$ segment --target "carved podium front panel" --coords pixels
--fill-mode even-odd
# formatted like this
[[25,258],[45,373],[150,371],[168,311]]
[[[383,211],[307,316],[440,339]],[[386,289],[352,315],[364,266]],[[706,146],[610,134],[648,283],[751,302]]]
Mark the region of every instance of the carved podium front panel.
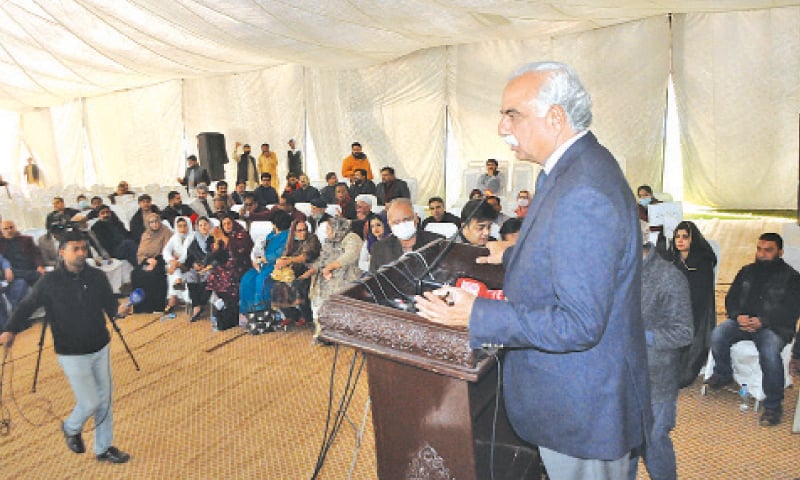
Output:
[[[321,338],[353,347],[366,353],[379,478],[383,480],[450,479],[489,479],[489,451],[497,387],[497,367],[493,358],[470,349],[467,330],[431,323],[409,310],[410,300],[420,287],[419,279],[423,277],[430,291],[432,283],[467,276],[481,281],[491,289],[502,288],[503,271],[501,266],[475,264],[475,258],[489,253],[486,249],[456,244],[445,255],[431,277],[422,275],[445,248],[445,242],[439,241],[401,259],[326,301],[320,310]],[[509,426],[501,400],[498,414],[494,467],[496,479],[531,479],[540,477],[537,451],[514,434]]]

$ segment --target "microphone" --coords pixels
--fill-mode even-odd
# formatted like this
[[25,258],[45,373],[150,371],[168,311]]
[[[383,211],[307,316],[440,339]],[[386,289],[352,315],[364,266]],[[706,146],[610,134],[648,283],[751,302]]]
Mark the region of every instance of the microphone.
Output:
[[417,280],[416,291],[417,295],[421,295],[424,287],[434,288],[435,289],[440,288],[445,284],[438,281],[425,279],[425,277],[430,275],[433,270],[438,266],[451,249],[456,240],[466,226],[473,218],[481,207],[486,202],[487,198],[485,195],[481,200],[473,209],[465,219],[457,230],[448,240],[443,248]]
[[[145,298],[145,294],[144,289],[138,288],[132,291],[129,296],[128,299],[124,304],[126,308],[132,306],[137,305],[143,302]],[[117,318],[122,318],[118,316],[120,315],[116,315]]]

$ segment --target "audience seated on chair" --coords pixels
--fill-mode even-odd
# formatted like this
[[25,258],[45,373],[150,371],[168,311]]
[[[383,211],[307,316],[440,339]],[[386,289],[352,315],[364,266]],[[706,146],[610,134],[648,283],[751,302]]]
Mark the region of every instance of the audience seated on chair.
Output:
[[378,204],[382,206],[387,205],[393,200],[397,198],[406,198],[410,199],[411,195],[407,182],[396,177],[394,168],[386,166],[381,169],[381,182],[377,185],[375,194]]
[[370,219],[366,226],[366,231],[363,242],[358,265],[362,271],[369,271],[370,260],[373,247],[377,242],[390,235],[390,231],[387,220],[383,217],[379,215],[373,215]]
[[207,281],[207,288],[212,291],[217,300],[211,301],[214,306],[212,312],[212,324],[215,329],[222,330],[236,326],[239,322],[239,301],[240,281],[242,277],[251,267],[250,254],[254,245],[252,240],[246,229],[230,216],[226,216],[222,219],[220,227],[212,229],[213,241],[211,254],[209,258],[213,266]]
[[463,224],[456,243],[465,243],[478,246],[485,246],[489,241],[497,240],[491,237],[491,228],[497,216],[496,210],[487,202],[480,200],[471,200],[462,208],[461,219]]
[[320,191],[320,197],[324,200],[326,204],[332,204],[337,203],[335,193],[336,187],[339,183],[337,176],[335,172],[328,172],[325,177],[326,181],[326,185]]
[[780,353],[786,344],[793,340],[797,320],[800,315],[800,274],[782,260],[783,240],[777,233],[764,233],[759,238],[756,251],[755,262],[744,267],[738,272],[726,297],[727,320],[715,328],[711,338],[713,358],[715,363],[713,374],[706,382],[712,389],[718,389],[733,382],[730,348],[735,342],[752,339],[759,353],[759,361],[763,378],[762,386],[765,394],[764,411],[758,422],[764,426],[773,426],[780,423],[782,415],[782,402],[784,395],[784,368]]
[[679,376],[680,388],[686,387],[695,381],[706,359],[710,346],[710,334],[716,324],[714,268],[718,261],[711,246],[693,222],[689,221],[682,221],[675,227],[667,256],[686,277],[690,288],[694,335],[692,343],[682,350],[681,372]]
[[165,319],[175,318],[175,314],[174,310],[179,298],[188,302],[188,294],[184,277],[185,272],[189,269],[184,263],[189,245],[194,238],[191,226],[191,221],[186,217],[177,217],[175,223],[175,230],[172,236],[163,249],[162,254],[165,263],[167,279],[167,307],[165,311]]
[[510,242],[514,245],[516,243],[522,223],[522,219],[518,218],[508,218],[503,224],[500,228],[499,232],[501,240]]
[[293,281],[275,281],[272,286],[271,299],[273,308],[280,309],[285,318],[285,324],[293,322],[299,327],[313,320],[313,316],[309,301],[309,291],[312,277],[316,274],[313,264],[319,256],[321,251],[321,245],[316,235],[309,232],[307,222],[294,221],[291,226],[284,256],[276,260],[275,267],[279,269],[290,267],[293,273]]
[[501,201],[499,197],[493,195],[487,197],[486,202],[488,204],[496,211],[497,215],[493,223],[495,223],[498,227],[502,226],[504,222],[510,218],[512,218],[502,212],[502,208]]
[[41,254],[32,237],[19,233],[14,222],[10,220],[2,220],[2,237],[0,237],[0,254],[10,263],[13,279],[7,287],[6,296],[14,309],[45,271],[43,266]]
[[271,302],[272,274],[277,260],[284,254],[289,236],[289,232],[292,222],[290,215],[282,210],[278,210],[273,217],[273,230],[264,237],[253,237],[253,242],[257,245],[253,249],[251,255],[252,267],[241,277],[239,300],[239,310],[241,314],[256,313],[271,310]]
[[14,279],[10,263],[0,254],[0,272],[2,273],[2,277],[0,277],[0,330],[8,322],[8,309],[6,303],[6,294],[8,287]]
[[45,228],[49,229],[51,225],[59,224],[65,226],[69,221],[78,211],[72,208],[66,207],[62,197],[54,197],[53,202],[53,211],[48,214],[45,221]]
[[380,240],[372,246],[369,268],[369,273],[375,273],[379,268],[396,260],[405,253],[416,250],[433,241],[443,238],[442,236],[431,232],[418,229],[419,220],[415,213],[410,199],[404,198],[398,198],[391,202],[386,211],[389,227],[392,234]]
[[129,186],[127,182],[123,180],[124,181],[120,181],[115,191],[108,196],[111,204],[115,204],[121,199],[126,197],[131,198],[135,198],[135,192],[129,190]]
[[638,212],[640,220],[647,222],[648,220],[648,211],[647,207],[652,204],[654,205],[662,202],[653,196],[653,189],[648,185],[641,185],[637,188],[638,206]]
[[167,198],[168,200],[168,206],[164,208],[161,214],[161,218],[168,221],[170,227],[174,226],[175,218],[179,216],[192,217],[192,215],[196,215],[194,211],[187,205],[183,205],[181,195],[178,191],[169,191]]
[[522,219],[526,216],[530,203],[531,196],[529,190],[519,190],[516,201],[516,207],[514,211],[514,215],[518,218]]
[[112,214],[110,208],[106,205],[101,205],[98,209],[98,220],[92,225],[91,230],[102,248],[108,252],[115,258],[128,261],[135,268],[139,263],[136,258],[138,246],[136,241],[132,240],[129,232],[118,218]]
[[431,215],[421,222],[420,229],[425,230],[425,227],[430,223],[452,223],[459,227],[461,224],[461,219],[445,210],[444,200],[440,197],[431,197],[428,202],[429,211]]
[[188,289],[192,310],[190,322],[197,321],[203,309],[209,301],[211,291],[205,289],[211,266],[210,254],[212,250],[213,238],[210,234],[211,228],[209,219],[201,216],[196,223],[196,229],[191,236],[185,256],[180,261],[187,268],[185,279]]
[[195,198],[193,198],[189,204],[189,207],[195,212],[197,216],[204,216],[208,217],[212,215],[213,211],[211,204],[211,199],[209,196],[209,186],[205,183],[200,183],[196,186],[195,193]]
[[143,234],[137,252],[137,265],[130,276],[133,289],[140,288],[145,292],[144,300],[134,306],[134,312],[139,313],[162,312],[165,308],[167,293],[167,284],[165,260],[162,252],[172,236],[172,231],[164,225],[158,214],[149,212],[145,218],[148,228]]
[[148,213],[155,213],[160,215],[160,211],[157,205],[152,203],[152,197],[148,194],[143,194],[138,197],[138,209],[131,218],[129,223],[131,238],[138,244],[141,237],[147,226],[145,225],[144,218]]
[[319,225],[333,217],[325,211],[328,206],[326,202],[322,197],[318,197],[310,202],[311,208],[311,216],[307,218],[311,229],[310,233],[316,233]]
[[504,174],[498,170],[499,165],[497,160],[489,158],[486,162],[486,173],[482,174],[478,179],[475,188],[483,194],[490,195],[502,195],[505,190],[506,182]]

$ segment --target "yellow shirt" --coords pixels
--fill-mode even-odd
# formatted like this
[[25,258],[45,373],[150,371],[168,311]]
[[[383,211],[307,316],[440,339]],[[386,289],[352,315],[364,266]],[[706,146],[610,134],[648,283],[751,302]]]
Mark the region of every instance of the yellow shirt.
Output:
[[260,178],[260,174],[266,172],[271,174],[272,178],[272,183],[276,185],[280,183],[278,181],[277,170],[277,165],[278,163],[276,154],[274,151],[270,151],[268,155],[262,152],[258,159],[257,163],[259,171],[259,180]]

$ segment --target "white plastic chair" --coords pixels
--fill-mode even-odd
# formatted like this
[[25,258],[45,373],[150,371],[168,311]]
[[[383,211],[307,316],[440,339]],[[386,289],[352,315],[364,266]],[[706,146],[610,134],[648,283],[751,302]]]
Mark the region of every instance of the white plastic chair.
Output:
[[254,241],[265,238],[267,235],[273,231],[273,223],[270,221],[254,221],[250,223],[250,228],[249,232],[251,237]]
[[458,225],[451,223],[439,223],[431,222],[425,225],[425,230],[430,232],[442,235],[448,239],[458,231]]

